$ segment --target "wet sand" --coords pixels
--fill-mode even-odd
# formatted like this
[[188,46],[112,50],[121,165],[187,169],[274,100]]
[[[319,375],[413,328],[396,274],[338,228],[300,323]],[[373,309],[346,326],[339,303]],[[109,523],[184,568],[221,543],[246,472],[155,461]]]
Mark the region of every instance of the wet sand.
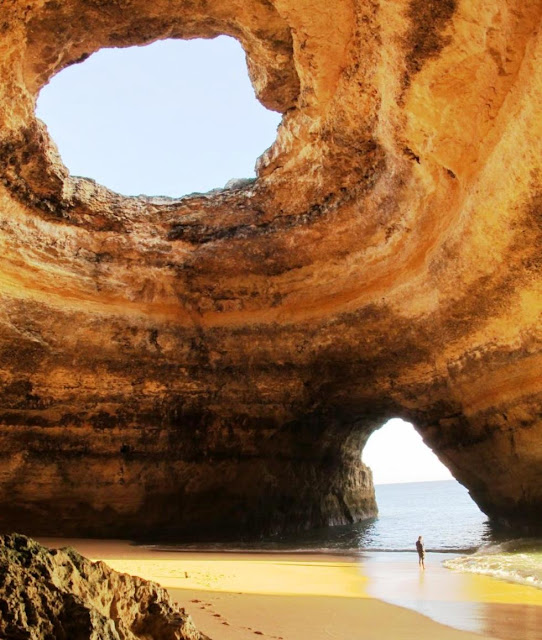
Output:
[[427,571],[412,572],[412,566],[417,563],[417,553],[367,553],[364,557],[362,571],[369,581],[368,591],[374,597],[396,605],[413,609],[435,620],[454,627],[505,640],[542,640],[542,590],[533,587],[509,583],[486,576],[452,571],[442,566],[442,561],[451,558],[450,554],[428,553],[426,562]]
[[442,555],[429,553],[426,572],[419,571],[415,554],[370,553],[361,558],[304,554],[234,553],[206,553],[162,551],[135,546],[123,541],[40,539],[49,547],[72,546],[91,559],[104,561],[114,569],[158,582],[190,613],[199,629],[215,640],[228,640],[261,637],[286,640],[378,640],[473,640],[481,638],[511,640],[542,640],[542,591],[498,581],[487,577],[453,572],[441,566]]

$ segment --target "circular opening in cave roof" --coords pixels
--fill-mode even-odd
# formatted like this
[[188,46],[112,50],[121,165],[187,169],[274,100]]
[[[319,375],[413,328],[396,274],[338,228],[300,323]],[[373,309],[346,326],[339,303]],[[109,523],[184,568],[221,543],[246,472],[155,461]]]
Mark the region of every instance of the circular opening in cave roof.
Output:
[[256,158],[274,142],[281,115],[267,109],[257,100],[248,75],[244,52],[240,44],[231,37],[221,36],[211,40],[164,40],[146,46],[121,49],[102,49],[83,62],[69,67],[57,74],[39,93],[36,114],[45,122],[65,164],[72,174],[89,178],[123,195],[143,194],[176,197],[195,192],[205,192],[224,185],[231,179],[253,178]]

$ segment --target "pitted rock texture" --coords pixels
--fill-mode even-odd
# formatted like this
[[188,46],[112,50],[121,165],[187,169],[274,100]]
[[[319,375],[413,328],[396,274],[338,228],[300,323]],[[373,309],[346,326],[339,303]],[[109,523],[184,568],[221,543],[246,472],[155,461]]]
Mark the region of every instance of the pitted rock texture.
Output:
[[90,640],[210,640],[195,628],[189,615],[175,604],[163,588],[139,578],[115,572],[102,562],[91,562],[70,548],[50,550],[21,534],[0,536],[0,636],[7,639],[46,640],[74,640],[81,637]]
[[[542,505],[541,194],[542,1],[498,0],[269,1],[147,2],[140,0],[8,0],[0,6],[0,476],[0,527],[44,534],[218,536],[268,532],[355,521],[376,513],[371,476],[359,456],[370,433],[394,415],[412,420],[428,444],[494,520],[527,528],[539,525]],[[45,128],[33,115],[37,91],[54,73],[103,47],[136,45],[167,37],[213,37],[221,32],[237,37],[245,48],[252,81],[262,103],[284,114],[275,144],[259,160],[257,181],[179,199],[119,196],[88,180],[69,176]]]

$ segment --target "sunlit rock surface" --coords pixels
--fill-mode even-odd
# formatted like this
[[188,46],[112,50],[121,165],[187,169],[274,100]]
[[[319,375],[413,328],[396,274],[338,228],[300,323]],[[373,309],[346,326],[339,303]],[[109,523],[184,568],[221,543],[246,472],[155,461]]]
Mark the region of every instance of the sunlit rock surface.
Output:
[[210,640],[195,629],[190,616],[171,600],[165,589],[139,578],[115,572],[102,562],[91,562],[72,549],[50,550],[23,535],[0,536],[0,634],[1,638],[35,640],[84,638],[90,640]]
[[[0,6],[0,528],[50,534],[190,536],[269,532],[354,521],[376,513],[370,472],[360,463],[360,452],[370,433],[392,415],[412,420],[430,446],[492,518],[514,525],[536,526],[542,509],[541,193],[542,2],[465,0],[297,1],[146,2],[142,0],[6,0]],[[121,197],[88,180],[70,177],[34,110],[37,93],[53,74],[102,47],[135,45],[166,37],[212,37],[223,32],[239,39],[245,48],[252,81],[262,103],[285,114],[275,144],[259,159],[256,183],[181,199]]]

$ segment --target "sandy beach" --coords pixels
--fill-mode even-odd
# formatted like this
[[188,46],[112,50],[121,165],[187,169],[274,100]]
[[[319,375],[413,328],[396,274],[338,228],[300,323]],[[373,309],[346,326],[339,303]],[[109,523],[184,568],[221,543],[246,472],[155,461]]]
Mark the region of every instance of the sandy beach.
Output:
[[542,640],[542,591],[481,576],[454,572],[441,567],[441,554],[429,554],[426,572],[419,571],[415,554],[368,553],[361,558],[307,554],[246,553],[206,553],[165,551],[131,545],[124,541],[45,539],[39,541],[50,547],[72,546],[92,560],[102,560],[116,570],[158,582],[190,613],[199,629],[215,640],[227,640],[263,637],[278,640],[378,640],[435,640],[473,640],[482,638],[508,640]]

